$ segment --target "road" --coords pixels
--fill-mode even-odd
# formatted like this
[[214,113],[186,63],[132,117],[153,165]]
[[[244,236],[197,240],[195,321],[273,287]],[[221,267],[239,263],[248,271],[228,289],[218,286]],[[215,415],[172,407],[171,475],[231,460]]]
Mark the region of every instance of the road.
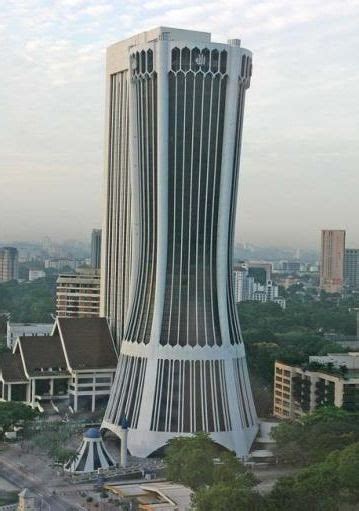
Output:
[[23,469],[21,470],[15,463],[2,459],[0,462],[0,477],[1,477],[10,483],[19,488],[19,491],[25,488],[29,489],[42,499],[42,511],[59,511],[84,510],[84,508],[77,504],[72,503],[58,495],[53,495],[51,490],[49,490],[43,482],[33,474],[30,474]]

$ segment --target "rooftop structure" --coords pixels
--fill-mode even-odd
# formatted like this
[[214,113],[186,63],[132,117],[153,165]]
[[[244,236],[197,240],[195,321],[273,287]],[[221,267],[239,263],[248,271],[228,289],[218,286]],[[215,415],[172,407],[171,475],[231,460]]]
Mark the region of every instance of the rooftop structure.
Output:
[[192,490],[181,485],[168,482],[154,482],[143,484],[106,484],[105,489],[111,493],[123,497],[131,498],[136,501],[139,511],[189,511],[191,508],[191,500]]
[[107,469],[114,466],[115,462],[113,458],[106,448],[99,429],[95,428],[90,428],[84,433],[82,442],[78,450],[75,458],[66,463],[65,470],[72,473],[89,473],[97,471],[100,469]]

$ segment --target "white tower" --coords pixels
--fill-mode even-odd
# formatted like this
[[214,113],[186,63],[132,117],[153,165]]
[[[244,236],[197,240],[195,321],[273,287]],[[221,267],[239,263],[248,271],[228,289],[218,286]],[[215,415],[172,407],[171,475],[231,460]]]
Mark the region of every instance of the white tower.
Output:
[[[257,431],[257,421],[233,295],[232,278],[232,251],[245,90],[249,87],[251,72],[251,53],[241,47],[238,39],[224,44],[211,43],[210,34],[167,28],[158,28],[117,44],[109,49],[107,65],[110,105],[108,123],[110,134],[114,129],[113,120],[125,115],[131,159],[126,169],[131,181],[131,282],[128,307],[116,377],[102,426],[120,436],[123,417],[129,422],[128,448],[133,455],[146,456],[164,445],[171,437],[205,431],[210,432],[213,440],[242,456],[247,454]],[[125,88],[128,93],[128,106],[118,97]],[[122,83],[116,89],[113,83]]]

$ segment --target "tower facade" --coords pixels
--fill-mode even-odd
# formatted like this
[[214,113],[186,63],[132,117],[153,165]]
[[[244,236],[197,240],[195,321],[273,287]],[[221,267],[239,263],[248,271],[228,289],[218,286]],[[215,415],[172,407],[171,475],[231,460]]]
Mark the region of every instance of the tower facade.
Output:
[[328,293],[340,293],[343,291],[344,281],[344,269],[345,247],[345,230],[322,230],[321,235],[321,251],[320,274],[320,288]]
[[0,250],[0,282],[5,282],[18,279],[18,250],[13,247],[2,247]]
[[131,283],[129,293],[129,304],[116,376],[102,426],[120,435],[120,424],[125,416],[129,424],[128,447],[132,454],[145,457],[164,445],[170,437],[204,431],[210,432],[213,440],[241,455],[246,455],[257,431],[257,422],[234,299],[232,276],[232,252],[245,91],[249,86],[252,66],[250,52],[242,48],[238,39],[224,44],[211,43],[210,34],[167,28],[159,28],[114,45],[108,51],[108,67],[116,74],[126,72],[125,86],[128,94],[128,144],[131,156],[128,168],[131,185]]

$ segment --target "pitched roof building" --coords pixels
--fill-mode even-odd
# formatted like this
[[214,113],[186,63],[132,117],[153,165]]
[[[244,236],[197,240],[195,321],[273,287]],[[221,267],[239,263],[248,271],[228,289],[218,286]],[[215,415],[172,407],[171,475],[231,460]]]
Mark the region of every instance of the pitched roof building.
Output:
[[11,401],[11,400],[22,401],[42,410],[44,403],[56,400],[62,400],[70,406],[74,412],[84,409],[95,411],[98,402],[107,401],[117,364],[117,355],[112,337],[105,318],[57,318],[51,336],[34,337],[22,336],[17,338],[12,352],[0,353],[0,400]]

